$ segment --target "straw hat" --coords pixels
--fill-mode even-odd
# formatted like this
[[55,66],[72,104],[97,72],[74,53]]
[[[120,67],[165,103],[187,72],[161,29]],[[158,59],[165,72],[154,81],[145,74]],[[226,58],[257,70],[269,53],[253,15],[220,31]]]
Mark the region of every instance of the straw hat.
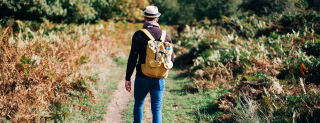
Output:
[[146,17],[151,18],[156,18],[160,16],[162,14],[158,12],[158,8],[155,6],[149,5],[151,6],[147,6],[145,10],[142,14]]

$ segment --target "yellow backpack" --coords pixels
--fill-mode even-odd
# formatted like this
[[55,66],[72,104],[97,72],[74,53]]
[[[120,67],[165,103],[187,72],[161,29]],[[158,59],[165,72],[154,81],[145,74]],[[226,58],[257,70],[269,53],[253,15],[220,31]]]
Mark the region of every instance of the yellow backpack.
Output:
[[160,40],[162,41],[155,41],[155,40],[151,34],[145,29],[140,30],[143,31],[150,39],[148,42],[148,44],[146,50],[146,55],[145,64],[142,64],[141,66],[143,74],[150,77],[155,78],[167,78],[168,72],[168,70],[172,68],[173,66],[173,64],[171,60],[171,56],[173,52],[172,45],[171,43],[167,42],[165,42],[166,32],[167,31],[162,31],[162,34]]

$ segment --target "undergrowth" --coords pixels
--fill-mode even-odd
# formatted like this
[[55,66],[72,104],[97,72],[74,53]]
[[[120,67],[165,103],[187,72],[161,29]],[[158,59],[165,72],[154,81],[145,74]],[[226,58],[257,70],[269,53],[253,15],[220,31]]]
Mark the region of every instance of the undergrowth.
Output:
[[317,77],[320,71],[319,43],[320,38],[319,29],[319,16],[317,12],[310,11],[297,14],[278,14],[270,16],[259,17],[255,15],[241,18],[229,17],[224,17],[219,20],[204,20],[196,24],[193,28],[187,27],[182,37],[175,39],[175,50],[178,56],[174,65],[185,70],[184,74],[189,76],[193,83],[184,85],[184,89],[190,91],[199,92],[203,90],[224,89],[232,89],[232,92],[223,95],[212,103],[216,108],[223,112],[218,118],[214,118],[214,122],[315,122],[319,122],[317,117],[319,104],[317,99],[319,91],[319,77]]
[[[1,20],[0,37],[0,103],[0,111],[1,121],[8,122],[34,122],[57,121],[61,122],[68,121],[75,111],[72,110],[77,110],[83,116],[89,118],[84,122],[100,120],[104,119],[99,115],[105,113],[103,108],[96,106],[101,99],[97,95],[95,88],[98,81],[105,80],[107,72],[111,65],[116,64],[111,60],[124,56],[129,49],[127,42],[131,40],[131,36],[136,27],[142,27],[142,24],[116,23],[103,21],[98,24],[84,24],[80,25],[70,24],[55,24],[47,20],[43,23],[34,23],[29,21],[11,20]],[[95,116],[90,113],[95,112]]]

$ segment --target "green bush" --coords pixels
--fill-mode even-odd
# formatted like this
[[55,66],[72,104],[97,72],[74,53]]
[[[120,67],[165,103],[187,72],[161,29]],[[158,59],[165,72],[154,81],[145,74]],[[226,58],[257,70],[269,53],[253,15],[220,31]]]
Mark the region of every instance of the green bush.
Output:
[[162,14],[160,17],[160,21],[163,20],[162,22],[172,24],[190,24],[192,21],[197,20],[202,20],[206,18],[209,19],[220,18],[223,16],[232,16],[237,15],[238,11],[238,7],[241,3],[241,0],[205,0],[198,1],[190,0],[152,0],[151,3],[152,3],[159,8],[159,10]]
[[191,3],[196,5],[195,14],[196,15],[198,20],[201,20],[205,18],[212,19],[216,18],[220,18],[223,16],[233,16],[237,15],[238,11],[238,7],[242,2],[242,0],[203,0]]
[[293,12],[297,11],[294,2],[291,0],[246,0],[239,6],[245,11],[251,11],[258,15],[267,15],[272,14],[279,13],[279,14],[287,11],[292,12]]
[[123,20],[129,20],[131,21],[142,20],[141,12],[144,7],[150,3],[146,0],[90,0],[86,1],[82,0],[15,0],[7,1],[9,0],[4,0],[0,2],[0,18],[6,17],[14,17],[14,19],[25,20],[33,20],[42,21],[41,17],[42,18],[46,18],[52,21],[59,22],[74,23],[92,22],[96,20],[102,19],[106,20],[110,19]]
[[309,8],[315,10],[320,11],[320,0],[307,0],[309,5]]
[[151,3],[158,7],[159,11],[161,14],[160,18],[159,16],[159,21],[160,23],[169,24],[178,24],[181,17],[186,15],[182,14],[179,14],[182,12],[181,9],[182,4],[178,2],[180,1],[178,0],[152,0]]
[[1,18],[5,16],[14,16],[15,19],[30,20],[40,20],[41,17],[45,17],[56,21],[70,20],[78,22],[79,21],[90,21],[94,19],[97,12],[89,5],[93,3],[91,1],[87,2],[83,2],[80,0],[72,0],[68,1],[64,0],[63,1],[55,0],[15,0],[11,1],[2,1],[0,4],[0,9],[3,13],[0,14]]

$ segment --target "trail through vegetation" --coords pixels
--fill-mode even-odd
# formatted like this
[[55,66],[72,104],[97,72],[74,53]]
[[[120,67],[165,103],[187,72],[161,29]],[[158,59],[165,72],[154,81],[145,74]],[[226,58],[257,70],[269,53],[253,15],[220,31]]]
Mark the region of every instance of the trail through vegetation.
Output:
[[[124,79],[123,81],[124,75],[119,81],[117,85],[117,90],[115,90],[112,94],[111,102],[108,105],[108,107],[106,111],[106,115],[103,116],[104,120],[103,122],[106,123],[121,123],[122,121],[122,115],[123,111],[127,106],[129,102],[133,97],[134,88],[132,88],[131,92],[127,92],[126,88],[125,90],[125,86]],[[133,84],[134,86],[134,76],[130,79],[133,80],[132,86]]]
[[[74,0],[52,2],[40,0],[12,0],[0,2],[1,17],[0,28],[0,122],[94,122],[98,121],[113,122],[106,117],[118,118],[116,122],[133,122],[133,96],[121,97],[124,92],[124,74],[131,43],[131,38],[134,32],[142,28],[143,23],[133,23],[143,21],[142,11],[146,5],[153,4],[157,6],[162,14],[159,19],[160,24],[172,24],[169,31],[168,26],[160,25],[171,35],[176,57],[174,67],[166,81],[163,103],[163,122],[297,122],[301,123],[310,122],[320,122],[320,84],[320,17],[319,12],[320,0],[245,0],[241,1],[229,0],[210,1],[176,0],[97,0],[88,1]],[[147,96],[143,122],[151,122],[150,100]],[[120,97],[127,100],[112,100]],[[103,117],[112,113],[118,111],[114,115]],[[172,33],[178,29],[178,34]],[[117,108],[121,101],[121,108]]]

